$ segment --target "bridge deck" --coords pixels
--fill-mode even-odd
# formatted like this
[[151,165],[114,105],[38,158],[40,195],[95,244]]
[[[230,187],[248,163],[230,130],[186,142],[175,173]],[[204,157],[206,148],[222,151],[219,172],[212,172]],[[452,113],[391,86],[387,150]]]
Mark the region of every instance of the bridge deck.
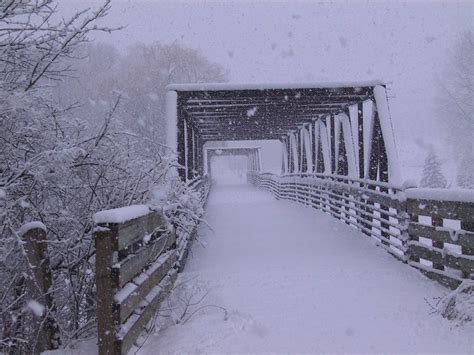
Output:
[[[194,294],[193,302],[206,295],[199,305],[191,307],[190,314],[201,306],[213,305],[202,308],[183,324],[169,326],[163,325],[159,335],[150,337],[141,350],[140,354],[215,352],[389,352],[466,352],[474,350],[472,326],[455,328],[452,323],[433,313],[429,303],[435,304],[436,298],[449,292],[391,256],[357,231],[325,214],[290,202],[275,200],[269,193],[247,186],[215,187],[210,196],[205,217],[213,229],[201,227],[199,242],[195,243],[185,271],[180,276],[178,283],[188,280],[177,292],[184,298],[189,294]],[[227,311],[226,320],[223,310],[214,306],[224,307]]]

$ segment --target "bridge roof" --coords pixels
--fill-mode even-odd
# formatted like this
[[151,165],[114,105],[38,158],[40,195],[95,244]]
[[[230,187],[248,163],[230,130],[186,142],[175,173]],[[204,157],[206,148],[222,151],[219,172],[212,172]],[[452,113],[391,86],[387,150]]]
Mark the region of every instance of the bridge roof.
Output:
[[203,141],[217,140],[274,139],[281,139],[290,131],[294,131],[304,125],[327,115],[347,112],[348,106],[364,101],[373,97],[373,88],[378,85],[385,85],[379,81],[369,82],[298,84],[293,83],[269,84],[233,84],[221,83],[199,84],[174,84],[167,87],[167,91],[176,91],[178,95],[178,109],[188,122],[197,132]]

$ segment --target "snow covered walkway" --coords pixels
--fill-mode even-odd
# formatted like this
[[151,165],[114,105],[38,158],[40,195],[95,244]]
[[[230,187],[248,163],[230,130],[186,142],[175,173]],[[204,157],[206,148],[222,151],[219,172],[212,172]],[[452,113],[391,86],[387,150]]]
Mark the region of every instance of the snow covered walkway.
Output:
[[205,297],[198,305],[192,306],[181,324],[163,326],[158,334],[150,337],[141,349],[140,354],[239,353],[272,353],[365,352],[373,353],[414,352],[474,352],[474,329],[472,325],[457,327],[452,323],[433,313],[429,303],[435,304],[436,298],[447,294],[447,290],[373,245],[370,240],[357,231],[321,212],[288,201],[277,201],[268,193],[249,186],[242,185],[225,187],[215,186],[211,193],[205,217],[214,230],[202,226],[185,270],[178,279],[187,291],[182,294],[195,294],[193,302]]

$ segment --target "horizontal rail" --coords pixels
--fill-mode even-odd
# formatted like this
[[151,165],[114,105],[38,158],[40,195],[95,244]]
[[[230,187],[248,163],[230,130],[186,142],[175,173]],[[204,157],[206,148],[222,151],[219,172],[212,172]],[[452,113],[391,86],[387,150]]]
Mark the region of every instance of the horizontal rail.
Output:
[[[439,200],[430,199],[429,191],[411,189],[408,191],[407,210],[411,219],[408,231],[409,233],[408,252],[410,265],[416,267],[429,276],[436,279],[448,287],[455,288],[465,279],[474,279],[474,201],[451,201],[446,198],[453,194],[448,189],[444,192],[434,191],[433,196],[443,198]],[[452,225],[457,221],[457,227]]]

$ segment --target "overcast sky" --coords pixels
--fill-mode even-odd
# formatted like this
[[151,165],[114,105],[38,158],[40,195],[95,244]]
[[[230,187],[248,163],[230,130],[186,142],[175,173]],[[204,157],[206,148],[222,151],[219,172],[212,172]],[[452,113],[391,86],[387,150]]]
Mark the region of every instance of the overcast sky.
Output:
[[[175,41],[200,50],[208,58],[221,64],[230,71],[230,77],[232,82],[292,82],[351,81],[379,79],[385,81],[389,87],[390,103],[398,146],[406,167],[425,155],[415,143],[415,139],[422,136],[439,148],[441,154],[447,156],[443,149],[438,127],[433,117],[437,90],[436,81],[442,72],[459,34],[473,28],[474,16],[474,1],[334,1],[171,1],[149,0],[113,0],[112,11],[104,22],[108,25],[127,25],[126,29],[109,35],[102,34],[96,39],[124,48],[135,42],[154,42],[171,43]],[[61,0],[61,11],[67,14],[75,9],[102,3],[102,1]],[[411,154],[415,148],[419,155]]]

